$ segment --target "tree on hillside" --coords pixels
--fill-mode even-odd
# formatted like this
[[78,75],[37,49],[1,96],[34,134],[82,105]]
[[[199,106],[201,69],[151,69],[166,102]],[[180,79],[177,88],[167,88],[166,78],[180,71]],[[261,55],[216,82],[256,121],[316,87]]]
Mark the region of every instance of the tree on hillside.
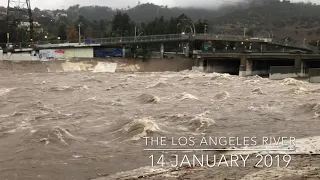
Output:
[[1,20],[0,18],[0,42],[6,42],[6,21],[5,20]]
[[61,40],[66,40],[67,38],[67,25],[65,23],[61,22],[59,25],[58,32],[58,38],[59,36]]
[[311,41],[310,40],[309,44],[315,47],[317,47],[317,44],[320,51],[320,44],[317,43],[320,43],[319,39],[315,39]]
[[128,14],[118,11],[111,22],[112,28],[112,32],[115,34],[125,36],[131,36],[135,33],[131,33],[134,32],[134,25],[135,27],[134,21],[133,23],[128,15]]
[[[203,20],[202,22],[202,20],[198,20],[195,24],[196,32],[199,33],[207,33],[203,31],[205,31],[205,28],[208,33],[208,21],[207,20]],[[206,29],[205,27],[206,25]]]
[[78,39],[78,33],[77,29],[73,24],[69,24],[67,28],[67,38],[69,41],[73,41]]

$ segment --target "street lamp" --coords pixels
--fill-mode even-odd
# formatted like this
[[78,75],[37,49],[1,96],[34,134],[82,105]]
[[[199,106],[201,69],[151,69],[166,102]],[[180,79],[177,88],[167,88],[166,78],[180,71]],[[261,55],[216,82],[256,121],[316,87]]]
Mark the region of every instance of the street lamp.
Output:
[[246,37],[246,32],[247,28],[244,28],[244,37]]
[[177,26],[177,34],[179,34],[179,29],[178,29],[180,25],[180,23],[178,23]]
[[196,29],[194,24],[191,20],[187,19],[183,19],[186,21],[188,21],[192,24],[193,28],[193,33],[195,36],[196,32]]
[[137,26],[135,26],[135,40],[136,42],[137,32]]
[[[137,36],[138,30],[136,25],[135,27],[135,40],[136,42],[136,38],[140,36],[143,32],[140,32]],[[141,25],[138,25],[140,26],[140,30],[141,28],[142,30]]]
[[186,31],[187,30],[185,29],[190,28],[192,34],[194,34],[194,32],[191,26],[186,26],[184,30],[185,33]]
[[303,42],[303,46],[307,45],[306,44],[306,40],[308,39],[304,38]]
[[81,45],[81,21],[78,25],[79,30],[78,33],[79,31],[78,37],[79,35],[79,39],[78,42],[79,40],[79,45]]
[[288,45],[288,40],[290,39],[286,38],[285,41],[285,45]]
[[207,25],[204,25],[204,34],[206,34],[207,29]]
[[122,29],[121,31],[118,27],[117,32],[120,32],[121,34],[121,41],[122,39]]

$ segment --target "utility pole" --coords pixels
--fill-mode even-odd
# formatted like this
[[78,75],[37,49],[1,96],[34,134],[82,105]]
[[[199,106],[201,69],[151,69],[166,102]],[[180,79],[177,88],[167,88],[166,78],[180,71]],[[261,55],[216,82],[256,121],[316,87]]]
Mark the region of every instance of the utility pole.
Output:
[[79,36],[78,34],[79,38],[79,45],[81,45],[81,21],[78,25],[79,29],[78,32],[79,30]]
[[23,22],[28,22],[29,24],[28,30],[30,35],[29,38],[30,40],[33,39],[33,34],[34,32],[33,25],[32,8],[31,10],[30,0],[8,0],[7,9],[6,19],[7,25],[7,43],[9,43],[10,33],[12,27],[14,28],[16,23],[17,24]]
[[[179,27],[181,23],[178,23],[177,26],[177,34],[181,34],[179,32]],[[177,54],[178,54],[179,44],[179,42],[177,42],[176,53]]]
[[135,40],[136,42],[137,32],[137,26],[135,26]]
[[10,40],[10,33],[7,33],[7,46],[9,46]]

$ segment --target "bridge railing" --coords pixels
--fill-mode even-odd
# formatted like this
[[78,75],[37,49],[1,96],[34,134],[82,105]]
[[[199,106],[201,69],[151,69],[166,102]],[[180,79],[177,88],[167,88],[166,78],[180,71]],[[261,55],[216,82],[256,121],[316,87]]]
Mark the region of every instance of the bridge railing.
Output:
[[261,37],[246,37],[238,35],[234,35],[218,34],[208,33],[206,34],[196,34],[195,38],[197,39],[201,39],[206,40],[206,39],[210,40],[214,39],[215,40],[222,40],[239,41],[254,41],[265,42],[269,42],[273,40],[271,38]]
[[150,42],[159,41],[164,40],[162,41],[175,40],[186,40],[190,37],[188,35],[176,34],[168,34],[166,35],[157,35],[143,36],[119,37],[105,38],[91,39],[87,39],[85,40],[85,44],[120,44],[125,43],[144,42]]
[[284,46],[299,48],[310,50],[315,52],[319,52],[318,51],[317,47],[311,46],[313,45],[306,44],[304,45],[299,43],[284,41],[272,41],[272,43],[277,44]]

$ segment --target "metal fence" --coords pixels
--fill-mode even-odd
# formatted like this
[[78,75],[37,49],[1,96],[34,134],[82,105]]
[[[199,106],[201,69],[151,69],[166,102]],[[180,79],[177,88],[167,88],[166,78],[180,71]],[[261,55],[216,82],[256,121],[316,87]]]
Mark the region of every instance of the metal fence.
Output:
[[102,45],[109,44],[123,44],[134,43],[149,42],[168,41],[173,40],[171,41],[178,40],[188,40],[189,38],[189,36],[188,35],[176,34],[169,34],[165,35],[157,35],[143,36],[119,37],[106,38],[92,39],[87,39],[83,42],[86,44],[104,44]]
[[305,44],[305,45],[298,43],[294,42],[282,41],[272,41],[272,44],[284,46],[297,48],[302,49],[310,50],[314,52],[319,52],[317,48],[318,47],[311,46],[313,45]]
[[[291,42],[277,41],[272,41],[267,38],[258,37],[252,38],[240,36],[233,35],[217,34],[194,34],[196,35],[190,34],[166,34],[164,35],[155,35],[141,36],[119,37],[103,38],[89,39],[81,40],[80,44],[91,45],[114,45],[136,43],[159,42],[164,41],[162,42],[173,41],[178,41],[195,40],[193,39],[202,40],[214,40],[237,41],[245,41],[266,42],[273,44],[310,50],[315,52],[319,52],[317,48],[310,45],[304,45],[296,43]],[[10,43],[13,49],[29,48],[36,47],[52,47],[58,44],[61,46],[73,45],[80,42],[77,40],[52,40],[50,41],[46,41],[24,42]],[[0,45],[3,49],[7,46],[5,44]]]

